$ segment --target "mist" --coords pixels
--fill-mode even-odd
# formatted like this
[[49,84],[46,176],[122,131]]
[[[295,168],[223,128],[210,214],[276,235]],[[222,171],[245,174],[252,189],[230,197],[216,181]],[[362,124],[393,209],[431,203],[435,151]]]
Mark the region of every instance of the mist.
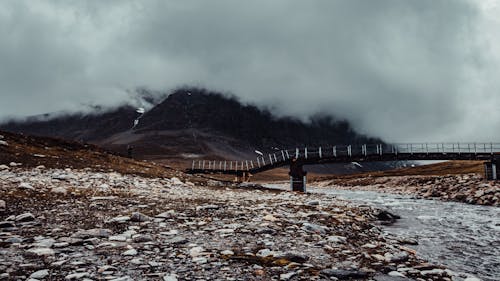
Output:
[[276,115],[289,115],[304,119],[319,112],[349,120],[357,131],[392,142],[425,141],[500,141],[500,97],[499,92],[500,40],[496,34],[500,27],[500,7],[496,1],[440,1],[430,0],[408,1],[387,0],[375,1],[229,1],[1,1],[0,6],[0,118],[19,117],[59,111],[81,111],[91,105],[113,106],[129,101],[136,88],[149,88],[164,93],[185,85],[232,93],[243,101],[275,109]]

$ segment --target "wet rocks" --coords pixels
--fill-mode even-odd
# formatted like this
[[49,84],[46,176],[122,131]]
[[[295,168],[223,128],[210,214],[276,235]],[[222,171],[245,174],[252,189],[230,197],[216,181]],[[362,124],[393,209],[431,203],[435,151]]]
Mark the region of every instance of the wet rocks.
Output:
[[7,210],[6,209],[6,202],[4,200],[0,200],[0,212],[3,211]]
[[380,192],[407,194],[423,198],[436,199],[461,202],[472,204],[500,206],[500,181],[491,181],[485,182],[482,176],[475,174],[466,174],[464,175],[421,176],[370,177],[366,177],[344,180],[333,180],[320,182],[319,185],[324,186],[334,185],[338,188],[351,190],[355,189],[360,190],[372,190]]

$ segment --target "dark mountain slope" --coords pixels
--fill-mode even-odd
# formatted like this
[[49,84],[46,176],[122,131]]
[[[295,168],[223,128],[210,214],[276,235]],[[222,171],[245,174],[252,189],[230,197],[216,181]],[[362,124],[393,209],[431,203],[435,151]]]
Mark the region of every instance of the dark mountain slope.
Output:
[[336,121],[332,117],[319,115],[312,118],[311,123],[305,123],[297,119],[286,117],[277,118],[267,110],[260,109],[253,105],[243,105],[233,97],[228,97],[221,94],[200,89],[182,89],[176,91],[161,103],[145,114],[137,128],[138,132],[151,131],[190,129],[208,129],[240,140],[241,142],[260,147],[268,147],[275,146],[282,147],[302,145],[317,145],[339,143],[358,143],[381,142],[379,140],[358,134],[352,129],[347,121]]
[[271,151],[274,147],[283,148],[306,145],[310,146],[332,144],[381,142],[380,140],[357,134],[346,121],[338,121],[331,117],[319,115],[306,122],[290,117],[275,117],[269,110],[261,109],[253,105],[244,105],[235,98],[198,88],[184,88],[175,91],[161,102],[156,102],[153,107],[142,116],[138,125],[132,130],[133,122],[139,115],[132,106],[123,106],[90,114],[78,113],[43,119],[32,118],[22,121],[13,121],[0,125],[0,129],[28,134],[58,137],[97,144],[111,150],[125,153],[127,145],[134,145],[134,156],[151,159],[184,158],[217,158],[236,159],[256,156],[253,150],[258,149],[264,152]]

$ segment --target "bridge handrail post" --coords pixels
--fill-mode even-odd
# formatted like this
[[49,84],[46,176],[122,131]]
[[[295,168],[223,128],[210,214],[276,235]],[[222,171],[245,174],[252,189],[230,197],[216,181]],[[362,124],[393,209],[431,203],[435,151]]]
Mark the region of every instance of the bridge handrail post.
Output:
[[337,157],[336,146],[334,146],[332,148],[334,158],[335,157]]
[[250,161],[251,167],[253,169],[254,169],[253,160]]
[[259,157],[257,157],[257,164],[260,169],[260,164]]
[[205,160],[203,160],[202,170],[203,169],[204,171],[205,167]]
[[320,146],[318,151],[319,153],[319,158],[322,158],[322,149]]
[[299,157],[299,148],[296,148],[296,152],[295,155],[296,153],[295,158],[298,159]]
[[268,154],[270,161],[270,165],[274,164],[272,163],[272,159],[271,154]]
[[493,144],[491,141],[490,145],[491,155],[493,155]]
[[379,151],[379,155],[382,156],[383,154],[383,145],[381,144],[379,144],[380,148]]
[[281,154],[282,154],[283,161],[285,161],[285,155],[283,150],[281,150]]
[[305,147],[304,152],[305,159],[309,158],[308,157],[308,152],[307,147]]
[[287,159],[291,159],[290,158],[288,150],[284,151],[286,152]]
[[474,153],[477,154],[477,146],[475,142],[474,145]]
[[193,160],[192,165],[192,170],[194,170],[195,164],[195,160]]
[[278,162],[277,159],[276,155],[277,154],[273,153],[273,156],[276,164]]
[[248,160],[245,160],[247,171],[249,170]]
[[460,143],[457,143],[458,155],[461,155],[461,152]]
[[348,156],[351,157],[352,157],[352,152],[351,148],[352,150],[351,145],[348,145],[347,149],[348,147]]
[[226,163],[226,159],[224,162],[224,171],[226,171],[226,166],[227,168]]

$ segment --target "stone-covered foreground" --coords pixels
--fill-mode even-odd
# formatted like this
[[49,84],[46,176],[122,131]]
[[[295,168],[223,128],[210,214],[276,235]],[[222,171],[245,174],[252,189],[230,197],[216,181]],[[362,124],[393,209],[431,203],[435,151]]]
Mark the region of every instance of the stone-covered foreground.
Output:
[[115,173],[98,173],[87,170],[50,170],[41,167],[28,170],[13,168],[0,170],[0,279],[29,280],[344,280],[451,280],[448,271],[428,264],[416,257],[413,251],[402,244],[416,242],[384,235],[376,223],[376,219],[391,219],[390,214],[367,207],[351,206],[348,202],[325,196],[263,190],[250,187],[239,187],[208,181],[206,186],[199,186],[177,179],[153,179]]

